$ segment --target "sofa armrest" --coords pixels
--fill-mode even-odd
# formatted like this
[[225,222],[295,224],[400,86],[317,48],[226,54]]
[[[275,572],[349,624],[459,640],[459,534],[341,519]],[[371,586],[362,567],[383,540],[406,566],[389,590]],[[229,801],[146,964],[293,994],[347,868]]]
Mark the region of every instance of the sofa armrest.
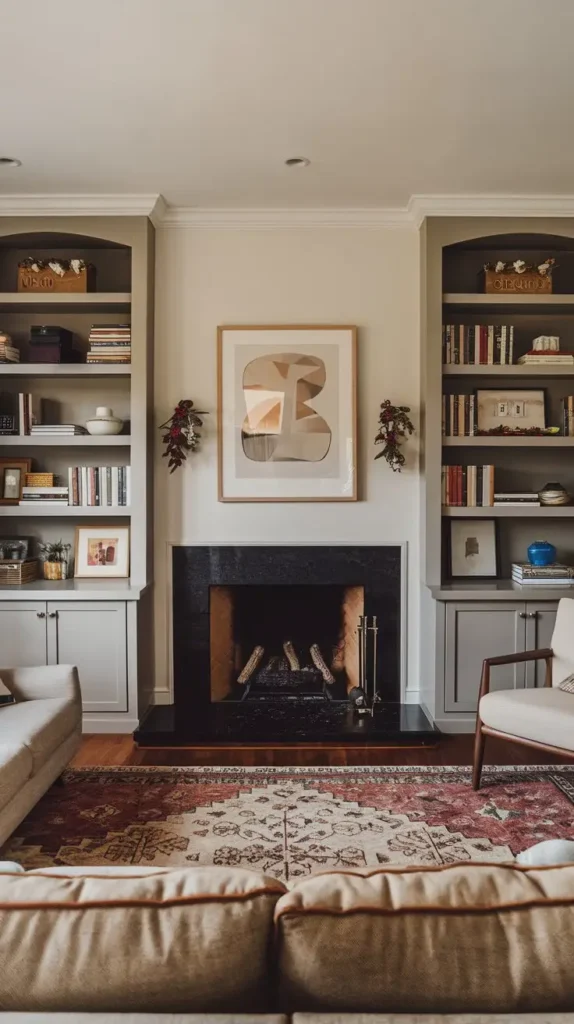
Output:
[[51,665],[10,669],[0,669],[0,679],[13,696],[17,702],[51,698],[64,698],[81,705],[81,695],[77,667],[68,665]]

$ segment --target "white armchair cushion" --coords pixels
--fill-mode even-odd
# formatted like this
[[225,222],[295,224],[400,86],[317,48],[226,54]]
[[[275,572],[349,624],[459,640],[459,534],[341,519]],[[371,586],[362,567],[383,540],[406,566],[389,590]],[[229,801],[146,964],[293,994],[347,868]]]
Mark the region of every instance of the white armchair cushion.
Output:
[[574,696],[555,687],[538,689],[506,690],[490,693],[481,698],[479,706],[479,715],[483,725],[506,734],[574,751]]
[[552,671],[552,684],[556,687],[568,677],[574,674],[574,599],[562,598],[559,603],[551,644],[553,652]]
[[70,665],[50,665],[10,669],[0,668],[0,678],[5,686],[17,702],[58,698],[81,703],[81,695],[77,669]]

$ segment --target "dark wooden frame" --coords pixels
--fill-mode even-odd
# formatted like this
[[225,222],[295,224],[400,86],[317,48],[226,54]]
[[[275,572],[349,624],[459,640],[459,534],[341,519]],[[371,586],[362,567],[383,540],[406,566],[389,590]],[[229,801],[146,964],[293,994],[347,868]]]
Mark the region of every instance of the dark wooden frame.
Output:
[[[32,461],[30,458],[23,458],[17,457],[13,458],[3,457],[0,460],[0,505],[18,505],[22,497],[22,490],[25,483],[25,475],[30,472]],[[4,474],[7,469],[19,469],[21,474],[20,483],[20,491],[19,498],[4,498]]]
[[[446,552],[446,575],[449,580],[466,580],[485,581],[499,579],[501,575],[500,540],[499,527],[499,520],[490,517],[482,518],[478,518],[472,514],[473,510],[470,506],[468,517],[454,518],[448,518],[445,520],[446,540],[445,548]],[[453,524],[467,523],[471,521],[475,521],[481,524],[490,523],[494,523],[495,559],[495,573],[486,575],[453,575],[452,568],[452,536]]]
[[477,711],[477,720],[475,738],[472,785],[474,790],[479,790],[484,755],[485,741],[487,735],[562,756],[569,759],[574,759],[573,751],[502,732],[483,725],[479,715],[480,699],[490,691],[490,673],[491,667],[541,660],[546,660],[545,688],[552,686],[552,664],[553,652],[552,648],[545,648],[484,659],[483,663]]

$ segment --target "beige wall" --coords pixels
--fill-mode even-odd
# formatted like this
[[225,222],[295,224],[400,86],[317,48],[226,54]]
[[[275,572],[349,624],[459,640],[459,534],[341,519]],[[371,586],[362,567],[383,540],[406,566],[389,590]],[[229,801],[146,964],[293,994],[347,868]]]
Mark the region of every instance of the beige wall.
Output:
[[[410,405],[417,422],[419,394],[419,235],[413,227],[358,227],[308,226],[263,228],[179,225],[161,227],[158,232],[155,385],[156,423],[164,421],[179,398],[192,398],[199,408],[209,409],[202,448],[184,468],[169,477],[158,432],[155,491],[156,627],[156,700],[169,703],[169,544],[408,542],[408,691],[418,689],[419,607],[417,443],[410,441],[407,469],[394,474],[383,460],[373,461],[379,403],[385,398]],[[305,504],[222,504],[217,501],[216,412],[216,327],[224,323],[331,323],[358,325],[359,484],[362,498],[358,503]]]

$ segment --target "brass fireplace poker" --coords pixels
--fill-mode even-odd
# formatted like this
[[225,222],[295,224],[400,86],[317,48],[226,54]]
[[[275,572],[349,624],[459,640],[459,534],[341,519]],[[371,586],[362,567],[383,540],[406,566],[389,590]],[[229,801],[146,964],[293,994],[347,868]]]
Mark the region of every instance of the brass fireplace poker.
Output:
[[[358,637],[359,687],[362,692],[363,699],[355,702],[358,714],[374,714],[374,705],[381,700],[377,687],[377,657],[378,633],[377,616],[360,615],[357,628]],[[369,647],[372,648],[369,655]]]

